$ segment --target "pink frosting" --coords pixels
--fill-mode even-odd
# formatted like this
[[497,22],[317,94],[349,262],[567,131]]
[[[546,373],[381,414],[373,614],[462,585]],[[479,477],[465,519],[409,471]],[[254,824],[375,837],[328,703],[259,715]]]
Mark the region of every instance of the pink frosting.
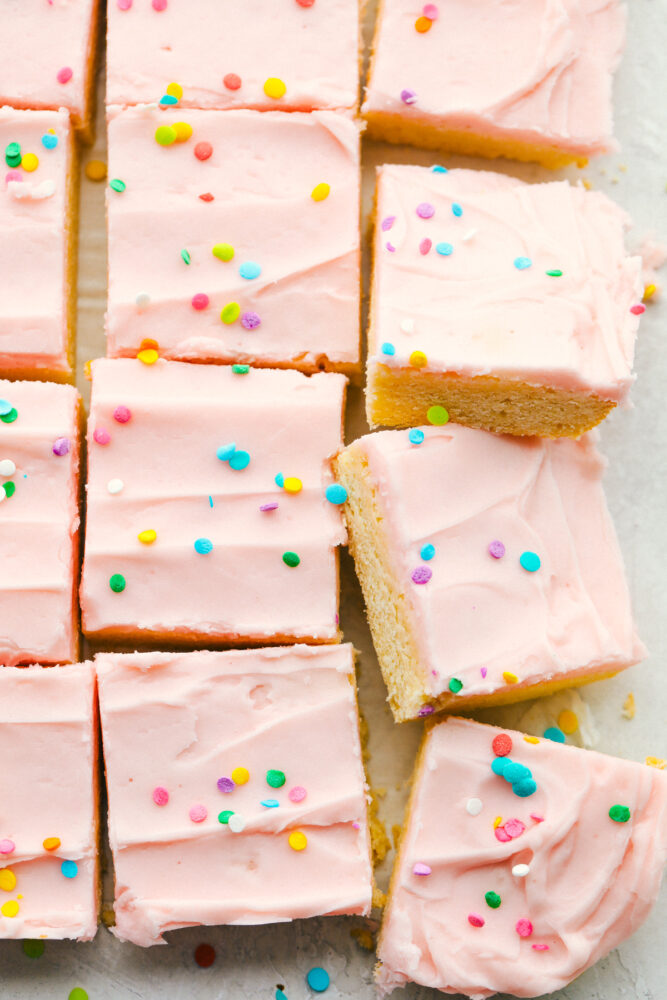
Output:
[[0,79],[0,103],[22,108],[68,109],[78,119],[84,118],[86,99],[87,65],[94,38],[97,0],[2,0],[2,29],[0,33],[0,66],[6,67]]
[[[413,350],[425,352],[428,362],[423,372],[453,372],[465,377],[488,375],[593,394],[619,403],[626,399],[633,380],[632,364],[639,317],[630,310],[642,297],[641,258],[627,256],[624,246],[625,213],[605,196],[562,181],[528,185],[517,179],[490,172],[454,170],[442,174],[420,166],[384,165],[379,175],[372,318],[369,353],[370,375],[377,365],[406,366]],[[394,345],[395,354],[389,357],[380,350],[386,341]],[[434,244],[427,254],[418,249],[425,238]],[[417,214],[422,204],[433,210],[429,218]],[[437,246],[452,248],[449,256],[437,252]],[[394,218],[389,230],[383,230],[381,221]],[[547,275],[549,270],[562,270],[562,276]]]
[[[616,0],[518,0],[508,4],[492,0],[445,0],[440,6],[442,14],[424,34],[414,28],[421,7],[404,0],[384,0],[372,68],[363,111],[403,116],[417,123],[539,145],[548,145],[572,154],[592,155],[616,148],[612,136],[612,74],[618,64],[625,39],[625,5]],[[403,90],[414,95],[408,102],[400,97]]]
[[[526,686],[607,667],[618,671],[640,660],[646,652],[635,632],[622,559],[601,484],[604,463],[590,435],[574,441],[506,437],[455,425],[423,429],[424,443],[411,444],[408,431],[385,431],[365,436],[349,447],[365,457],[383,520],[383,530],[397,587],[405,597],[405,607],[418,653],[417,665],[426,699],[448,692],[453,677],[462,683],[461,697],[510,691],[503,672],[510,671]],[[519,564],[523,552],[536,553],[542,564],[535,573]],[[418,586],[413,575],[422,566],[431,571],[429,582]],[[498,540],[506,549],[502,558],[493,558],[488,547]],[[436,550],[428,561],[420,553],[428,544]]]
[[[0,841],[9,840],[15,845],[12,853],[0,855],[0,879],[7,880],[6,870],[15,876],[15,888],[6,890],[0,880],[0,938],[92,939],[97,929],[97,732],[95,700],[95,676],[91,663],[52,668],[0,668]],[[73,878],[63,875],[62,862],[74,862],[77,871]],[[16,916],[4,915],[1,908],[11,902],[19,904]],[[44,840],[57,837],[61,844],[50,851],[44,848]]]
[[[76,660],[78,648],[75,577],[78,572],[79,487],[78,394],[72,386],[35,382],[12,382],[0,380],[0,399],[18,412],[14,422],[0,421],[0,503],[2,583],[0,587],[0,664],[12,665],[39,662],[48,664]],[[5,495],[12,484],[16,488],[12,496]]]
[[[104,655],[96,657],[109,802],[109,833],[116,875],[116,936],[144,947],[160,942],[165,931],[192,924],[257,924],[335,913],[369,913],[372,881],[366,813],[366,793],[356,711],[352,646],[294,647],[213,653]],[[291,849],[288,838],[298,831],[306,836],[305,850]],[[153,799],[156,786],[168,790],[168,803],[158,806]],[[282,772],[285,782],[274,787],[266,780],[268,771]],[[294,784],[306,788],[304,799],[288,794]],[[239,784],[238,768],[247,769],[247,782]],[[233,813],[226,824],[217,818],[222,811]]]
[[[0,278],[3,287],[0,302],[0,371],[10,375],[17,370],[46,368],[66,373],[71,371],[67,355],[68,328],[67,323],[67,187],[71,156],[71,136],[67,111],[20,111],[0,106]],[[22,154],[34,153],[39,159],[38,168],[30,173],[20,167],[10,170],[5,164],[5,148],[14,141],[20,144]],[[52,129],[59,142],[54,149],[45,149],[42,139]],[[5,25],[10,19],[3,8],[0,53],[5,40]],[[3,58],[0,54],[0,64],[16,66],[16,56]]]
[[[109,259],[108,354],[133,356],[144,338],[158,338],[163,356],[184,360],[239,361],[312,370],[325,366],[359,367],[359,130],[351,118],[330,112],[299,114],[178,110],[134,110],[111,110],[109,125],[109,177],[122,179],[128,185],[122,194],[108,191]],[[161,147],[154,138],[157,127],[184,120],[194,129],[191,139]],[[240,304],[239,318],[229,324],[221,322],[221,309],[231,301]],[[234,247],[234,258],[227,262],[214,256],[211,249],[222,241]],[[239,267],[250,261],[262,268],[258,278],[243,279]],[[324,200],[314,201],[310,194],[320,184],[329,184],[330,192]],[[187,250],[192,263],[186,265],[180,251]]]
[[[378,946],[380,965],[377,975],[381,997],[409,981],[481,1000],[498,992],[530,998],[560,989],[633,933],[645,919],[656,898],[667,853],[667,774],[656,769],[546,740],[528,744],[520,733],[512,733],[511,759],[529,768],[538,789],[530,797],[520,798],[502,777],[492,773],[494,728],[452,717],[429,732]],[[519,838],[500,843],[493,834],[495,821],[520,816],[527,828]],[[608,816],[611,806],[627,805],[631,819],[617,823]],[[433,873],[426,879],[413,876],[415,862],[430,864]],[[465,805],[472,796],[482,801],[481,812],[471,816]],[[468,913],[483,914],[484,927],[470,925]],[[487,906],[486,892],[500,895],[500,907]],[[538,807],[545,820],[536,824],[529,815]],[[528,874],[513,873],[517,865],[528,865]]]
[[[86,547],[81,598],[84,631],[95,633],[113,628],[136,640],[150,632],[180,635],[201,643],[284,637],[337,640],[337,547],[345,538],[339,509],[325,499],[325,487],[332,482],[330,459],[340,448],[345,377],[337,374],[318,374],[309,378],[297,372],[254,369],[238,375],[231,368],[160,361],[150,367],[137,360],[94,360],[89,435]],[[251,457],[247,467],[238,469],[217,457],[218,449],[230,444]],[[302,490],[293,494],[275,484],[276,475],[301,480]],[[132,418],[122,425],[112,418],[119,405],[129,408]],[[109,580],[118,573],[126,580],[125,590],[114,593]],[[112,438],[107,445],[95,442],[95,430],[106,429]],[[296,552],[301,562],[293,568],[282,560],[284,552]],[[195,550],[196,540],[211,541],[214,549],[206,554]],[[137,536],[144,531],[156,531],[156,541],[143,544]],[[261,511],[268,502],[277,502],[277,509]]]
[[[242,108],[297,110],[356,108],[358,96],[359,42],[359,16],[357,3],[346,0],[316,0],[310,4],[292,0],[225,0],[224,11],[211,7],[210,0],[172,0],[157,13],[146,0],[137,0],[126,10],[115,0],[108,1],[107,103],[128,105],[160,100],[169,82],[176,81],[184,88],[180,106],[211,109]],[[268,78],[280,78],[285,84],[285,95],[278,99],[267,97],[263,86]]]

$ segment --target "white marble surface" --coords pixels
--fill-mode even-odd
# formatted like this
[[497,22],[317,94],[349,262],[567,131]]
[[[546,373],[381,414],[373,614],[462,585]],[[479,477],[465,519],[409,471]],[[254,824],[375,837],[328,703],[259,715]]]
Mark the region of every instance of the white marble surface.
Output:
[[[370,1000],[375,996],[372,981],[373,956],[357,947],[349,932],[364,920],[331,918],[263,927],[191,929],[171,934],[169,945],[145,950],[118,943],[104,927],[92,944],[48,943],[43,958],[27,959],[19,942],[0,942],[0,999],[5,1000],[65,1000],[74,986],[84,987],[92,1000],[273,1000],[279,983],[289,1000],[302,1000],[313,995],[305,983],[305,972],[313,965],[325,965],[333,980],[326,997]],[[637,359],[638,378],[632,411],[614,413],[602,428],[602,446],[610,461],[606,483],[627,566],[640,633],[652,652],[648,661],[620,676],[582,690],[599,733],[598,750],[642,761],[647,754],[667,757],[667,679],[664,674],[667,651],[667,504],[667,405],[667,295],[643,316]],[[667,243],[667,110],[664,63],[667,46],[667,0],[631,0],[629,46],[616,85],[617,131],[623,151],[570,176],[584,176],[631,211],[636,223],[635,243],[649,234]],[[342,561],[342,623],[346,636],[360,651],[360,700],[370,725],[370,774],[373,784],[387,789],[380,808],[389,828],[400,820],[420,727],[416,723],[397,728],[390,719],[351,561],[345,554]],[[560,1000],[662,1000],[667,997],[665,946],[667,927],[667,893],[664,889],[652,916],[633,938],[554,997]],[[106,263],[104,240],[104,186],[82,179],[79,308],[79,362],[103,353],[103,323]],[[386,161],[432,163],[432,156],[408,149],[366,143],[364,151],[365,208],[368,212],[375,165]],[[365,431],[360,390],[352,390],[349,403],[348,440]],[[199,970],[192,958],[194,947],[205,940],[217,949],[217,961],[209,970]],[[511,725],[524,715],[527,706],[483,713],[486,719]],[[435,992],[415,987],[396,994],[397,1000],[435,1000]],[[531,179],[546,175],[541,169],[505,163],[498,168]],[[98,142],[83,158],[104,158],[103,118],[98,115]],[[631,722],[622,716],[622,705],[629,691],[635,692],[636,716]],[[386,887],[391,855],[378,874],[379,883]],[[466,165],[489,166],[479,161],[465,161]],[[449,158],[448,165],[465,162]]]

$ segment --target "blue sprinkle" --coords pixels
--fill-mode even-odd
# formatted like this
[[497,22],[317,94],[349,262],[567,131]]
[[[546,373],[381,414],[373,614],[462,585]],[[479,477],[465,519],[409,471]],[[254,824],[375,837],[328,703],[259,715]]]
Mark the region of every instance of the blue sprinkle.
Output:
[[519,781],[512,784],[512,792],[519,797],[528,797],[533,794],[537,789],[537,785],[532,777],[522,779]]
[[543,737],[557,743],[565,743],[566,739],[565,735],[561,729],[555,726],[546,728],[543,734]]
[[213,508],[214,504],[213,498],[210,494],[209,497],[209,503],[211,508]]
[[502,776],[504,771],[507,766],[513,763],[508,757],[496,757],[491,764],[491,769],[495,775]]
[[229,444],[219,447],[216,452],[217,458],[221,461],[229,461],[234,453],[236,449],[236,445],[233,443],[229,443]]
[[163,106],[176,105],[179,99],[172,95],[165,94],[160,100],[159,104]]
[[65,878],[72,879],[78,875],[78,866],[76,862],[71,860],[64,860],[61,865],[61,872]]
[[443,166],[439,165],[434,165],[431,169],[433,173],[445,174],[449,171]]
[[210,539],[202,537],[195,540],[194,545],[195,551],[199,554],[206,554],[210,553],[213,549],[213,544]]
[[417,445],[421,444],[424,440],[424,432],[418,428],[414,428],[409,431],[409,439],[411,443]]
[[315,992],[322,992],[326,991],[330,984],[330,978],[326,970],[320,967],[313,967],[307,974],[306,979],[309,987]]
[[348,495],[347,490],[341,484],[332,484],[327,487],[325,492],[326,498],[329,502],[335,505],[343,504],[347,499]]
[[241,277],[247,280],[257,279],[261,274],[261,267],[256,262],[248,261],[241,264],[239,268],[239,273]]
[[514,259],[514,266],[519,270],[529,269],[532,265],[532,261],[529,257],[521,256]]
[[513,784],[519,782],[525,778],[531,778],[532,776],[530,769],[519,763],[513,762],[506,766],[502,774],[503,777],[508,783]]
[[381,350],[382,354],[389,356],[395,356],[395,347],[392,343],[388,342],[384,342],[381,346]]
[[461,217],[463,213],[462,206],[458,203],[452,203],[452,212],[455,217]]
[[278,473],[275,477],[274,481],[279,488],[283,488],[284,484],[284,477],[282,473]]
[[11,403],[4,399],[0,399],[0,416],[5,415],[11,412],[12,408],[13,408]]
[[278,800],[274,799],[264,799],[259,803],[263,806],[267,808],[274,808],[279,807],[280,804]]
[[421,558],[425,561],[430,561],[434,556],[436,551],[435,546],[429,543],[421,547],[420,554]]
[[237,471],[240,471],[246,468],[250,462],[250,455],[247,451],[241,450],[236,450],[229,460],[230,467]]
[[453,252],[453,247],[450,243],[442,242],[437,244],[436,245],[436,252],[441,255],[446,256],[450,256]]
[[45,133],[41,138],[41,142],[45,149],[50,150],[55,149],[58,144],[58,136],[54,134],[50,133]]
[[524,551],[520,557],[519,562],[523,569],[532,573],[540,569],[541,561],[539,557],[536,553],[529,551]]
[[275,996],[275,1000],[288,1000],[287,995],[279,988],[277,988],[276,991]]

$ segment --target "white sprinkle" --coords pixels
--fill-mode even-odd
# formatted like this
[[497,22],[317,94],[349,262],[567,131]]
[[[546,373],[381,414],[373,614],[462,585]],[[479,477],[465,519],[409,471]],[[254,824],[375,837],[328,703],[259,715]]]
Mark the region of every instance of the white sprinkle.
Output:
[[56,190],[56,185],[54,180],[45,180],[39,183],[10,181],[7,186],[7,190],[12,197],[17,200],[43,200],[52,197]]
[[512,867],[512,874],[517,877],[525,877],[529,873],[530,869],[529,865],[525,864],[518,864]]
[[482,810],[483,805],[481,800],[477,798],[469,798],[466,803],[466,810],[470,816],[478,816]]
[[16,471],[16,465],[12,460],[8,459],[0,460],[0,475],[4,477],[10,477],[14,475]]
[[477,229],[470,229],[462,238],[463,242],[467,242],[471,240],[477,233]]
[[414,319],[410,318],[406,318],[401,321],[400,326],[401,331],[407,334],[412,334],[414,331]]
[[136,296],[135,302],[138,308],[145,308],[149,305],[150,301],[150,296],[146,292],[140,293]]
[[238,813],[235,813],[229,817],[228,826],[233,833],[240,833],[245,829],[246,821],[242,815]]
[[120,493],[124,489],[124,484],[122,480],[118,478],[115,478],[108,481],[107,488],[108,492],[113,495]]

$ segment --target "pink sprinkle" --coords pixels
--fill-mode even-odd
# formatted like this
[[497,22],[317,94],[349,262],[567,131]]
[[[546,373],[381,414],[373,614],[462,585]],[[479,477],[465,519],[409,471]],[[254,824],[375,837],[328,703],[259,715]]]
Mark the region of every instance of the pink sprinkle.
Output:
[[434,707],[430,705],[422,705],[418,712],[419,717],[424,717],[434,713]]
[[468,922],[474,927],[483,927],[485,923],[484,918],[480,915],[476,913],[472,913],[468,915]]
[[424,219],[428,219],[432,218],[435,213],[435,209],[433,205],[429,203],[424,202],[419,204],[416,209],[416,213],[420,218]]
[[226,88],[233,91],[240,89],[242,82],[241,77],[234,73],[227,73],[223,78],[223,83]]
[[241,325],[247,330],[252,330],[258,328],[261,324],[261,317],[255,312],[249,311],[242,314],[241,319]]
[[195,310],[200,311],[207,308],[209,304],[209,297],[204,293],[196,293],[192,298],[191,302],[192,306]]
[[432,870],[430,866],[424,863],[418,862],[414,864],[412,871],[414,875],[421,876],[428,876],[432,874]]
[[111,440],[111,436],[108,431],[102,428],[96,428],[93,434],[93,438],[96,443],[101,445],[105,445],[109,444]]
[[280,506],[277,501],[272,501],[267,503],[260,506],[260,512],[266,512],[271,511],[276,509]]
[[388,216],[383,219],[381,223],[381,227],[382,231],[387,231],[391,229],[395,221],[396,217],[394,216]]
[[428,583],[432,577],[432,570],[428,567],[424,565],[420,565],[414,570],[411,576],[412,580],[415,584],[422,585]]
[[533,950],[540,951],[545,951],[549,950],[549,946],[546,944],[541,943],[539,944],[533,944],[532,946]]
[[132,414],[129,408],[123,404],[115,408],[113,414],[114,420],[122,424],[128,423],[131,419]]
[[405,104],[411,105],[417,102],[417,95],[415,91],[411,89],[403,89],[400,94],[401,101]]
[[386,245],[386,249],[390,252],[394,253],[396,249],[394,245],[387,241]]
[[198,195],[199,199],[205,202],[212,202],[214,199],[214,195],[208,192]]
[[434,4],[428,3],[423,8],[423,16],[432,21],[434,21],[438,19],[439,12],[437,6]]
[[512,838],[509,833],[505,829],[502,825],[495,828],[494,833],[496,838],[499,842],[504,843],[510,842]]
[[161,786],[156,786],[153,791],[152,797],[155,804],[159,806],[165,806],[169,801],[169,793],[167,789]]
[[486,667],[481,667],[480,670],[481,675],[483,679],[485,679],[487,675],[487,671],[488,672]]
[[505,554],[506,550],[504,544],[498,540],[494,540],[489,544],[488,549],[490,555],[495,559],[501,559]]
[[519,819],[513,818],[506,821],[504,825],[506,831],[511,839],[517,838],[519,836],[524,832],[526,828],[524,823]]
[[0,854],[9,855],[13,853],[15,849],[15,843],[10,839],[2,839],[0,842]]
[[307,797],[307,792],[305,788],[301,786],[295,786],[290,789],[288,796],[291,802],[297,803],[302,801]]
[[[197,823],[203,822],[208,817],[208,812],[205,806],[201,804],[198,804],[191,807],[189,811],[189,816],[192,822]],[[154,4],[157,0],[153,0]],[[166,0],[165,1],[166,6]]]
[[58,71],[57,76],[57,81],[62,84],[66,84],[72,79],[73,73],[72,69],[69,67],[63,67]]
[[203,141],[197,143],[194,148],[194,154],[197,159],[201,161],[207,160],[213,154],[213,148],[210,143]]
[[119,10],[124,11],[131,9],[133,0],[117,0],[117,6]]
[[635,315],[641,315],[646,311],[646,307],[642,304],[637,304],[630,307],[630,312]]
[[432,246],[432,242],[430,238],[425,238],[419,243],[419,248],[420,254],[424,255],[428,254]]
[[7,184],[12,181],[23,182],[23,176],[19,170],[11,169],[5,176],[5,181]]
[[70,450],[70,440],[65,437],[59,437],[54,443],[52,449],[54,455],[62,457],[68,454]]
[[531,813],[530,818],[534,820],[537,824],[538,823],[544,822],[544,817],[539,814]]
[[533,926],[529,919],[522,918],[517,921],[515,928],[520,937],[525,938],[530,937],[533,932]]
[[167,0],[152,0],[152,6],[155,11],[159,12],[164,11],[167,7]]

